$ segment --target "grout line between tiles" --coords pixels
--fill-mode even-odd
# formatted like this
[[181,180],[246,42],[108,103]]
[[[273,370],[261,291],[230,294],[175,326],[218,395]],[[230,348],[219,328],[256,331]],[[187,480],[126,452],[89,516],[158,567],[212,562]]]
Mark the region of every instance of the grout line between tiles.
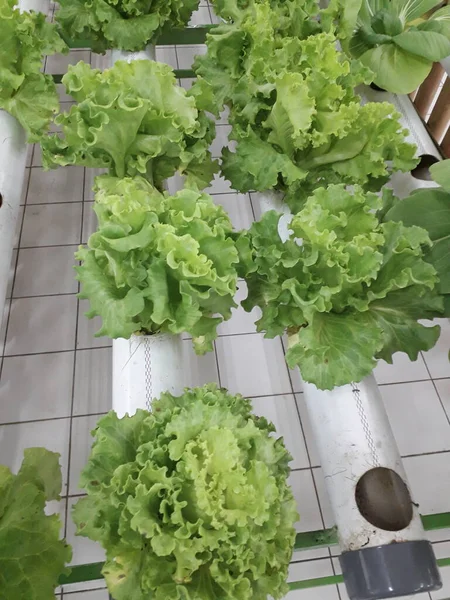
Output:
[[450,426],[450,416],[447,412],[437,386],[436,386],[434,378],[432,376],[427,363],[424,356],[423,357],[423,353],[421,353],[422,358],[433,385],[434,388],[439,400],[441,406],[443,410],[448,423],[449,423]]
[[[77,297],[76,308],[75,328],[74,351],[74,357],[72,379],[72,391],[70,415],[70,423],[68,447],[67,487],[67,494],[69,494],[71,479],[70,475],[71,467],[72,453],[73,416],[75,396],[75,384],[77,361],[78,324],[79,320],[79,305],[80,301]],[[79,243],[82,243],[84,212],[84,199],[86,179],[86,167],[83,170],[83,179],[82,196],[83,200],[81,214],[81,218],[79,236]],[[67,500],[65,508],[65,523],[64,536],[67,537],[68,519],[70,517],[69,512],[69,503]],[[91,53],[90,54],[90,64],[91,62]]]
[[[14,267],[14,271],[12,284],[11,289],[11,296],[13,293],[16,279],[18,262],[19,258],[20,250],[20,243],[22,235],[23,227],[25,216],[25,208],[22,212],[21,219],[20,228],[17,245],[17,250]],[[2,351],[2,358],[6,357],[6,350],[8,331],[10,322],[11,310],[11,304],[9,305],[7,318],[6,323],[3,348]],[[25,203],[25,207],[27,201],[28,196],[31,177],[28,177],[26,184]],[[31,160],[33,160],[36,145],[33,145],[31,156]],[[2,376],[3,364],[3,359],[0,366],[0,381]],[[0,318],[4,318],[2,314]],[[16,226],[17,228],[18,223],[17,221]]]

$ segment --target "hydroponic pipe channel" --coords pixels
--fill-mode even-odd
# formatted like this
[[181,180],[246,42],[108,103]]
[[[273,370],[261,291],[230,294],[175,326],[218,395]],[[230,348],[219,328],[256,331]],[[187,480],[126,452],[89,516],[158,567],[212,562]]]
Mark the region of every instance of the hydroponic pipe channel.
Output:
[[[132,335],[129,340],[123,339],[113,340],[113,384],[112,388],[113,408],[119,417],[134,414],[137,409],[150,409],[151,400],[167,390],[174,395],[182,394],[184,384],[183,380],[182,343],[181,336],[168,334],[158,334],[150,336]],[[111,59],[113,64],[119,60],[130,62],[136,60],[155,60],[155,46],[149,45],[144,51],[136,52],[128,52],[116,50],[112,51]]]
[[[0,110],[0,251],[2,258],[0,262],[0,320],[3,316],[11,261],[20,203],[22,195],[25,176],[27,153],[26,133],[16,119],[4,110]],[[49,0],[20,0],[17,5],[21,11],[40,11],[47,15],[49,7]]]

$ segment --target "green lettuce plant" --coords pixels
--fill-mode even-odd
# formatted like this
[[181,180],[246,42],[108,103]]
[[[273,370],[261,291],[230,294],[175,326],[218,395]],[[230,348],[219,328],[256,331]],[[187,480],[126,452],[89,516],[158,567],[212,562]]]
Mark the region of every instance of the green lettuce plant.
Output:
[[224,149],[222,156],[222,172],[238,191],[278,189],[287,192],[286,201],[293,210],[298,210],[311,192],[320,185],[335,183],[358,184],[377,191],[395,170],[408,171],[417,164],[414,146],[405,142],[405,131],[399,123],[399,115],[390,103],[369,103],[362,105],[359,97],[354,91],[355,85],[372,80],[370,72],[355,61],[350,61],[337,48],[333,33],[321,33],[304,37],[282,35],[278,28],[278,11],[272,11],[269,3],[262,0],[247,11],[241,22],[217,26],[207,37],[208,54],[197,58],[194,66],[198,79],[191,93],[197,97],[198,106],[216,114],[226,105],[230,108],[231,139],[236,142],[235,150]]
[[43,58],[48,55],[67,51],[67,47],[58,34],[54,25],[46,22],[46,16],[41,13],[20,12],[14,0],[0,0],[0,108],[8,112],[16,118],[25,130],[30,142],[37,141],[48,129],[51,119],[59,110],[59,101],[56,87],[51,76],[41,73]]
[[296,504],[287,481],[290,457],[281,440],[270,436],[275,428],[265,420],[252,415],[250,402],[209,384],[202,388],[188,389],[179,398],[166,393],[152,403],[152,412],[140,410],[133,416],[120,419],[112,412],[100,419],[93,434],[95,438],[88,464],[82,472],[80,484],[89,494],[75,505],[73,515],[78,534],[100,542],[107,553],[103,573],[113,600],[178,600],[182,598],[194,600],[214,600],[220,598],[239,600],[265,600],[269,596],[278,600],[287,593],[286,577],[295,539]]
[[431,247],[425,252],[425,259],[434,266],[439,276],[439,290],[444,299],[445,311],[443,316],[450,317],[450,159],[435,164],[430,169],[433,179],[443,187],[437,188],[425,188],[415,191],[409,196],[401,200],[390,199],[383,211],[383,218],[386,222],[391,221],[398,221],[407,226],[420,226],[427,231],[432,243]]
[[47,501],[58,500],[62,484],[59,455],[42,448],[27,448],[24,452],[24,459],[16,476],[6,466],[0,465],[0,598],[7,600],[54,600],[59,576],[66,572],[65,565],[70,562],[72,554],[71,549],[60,537],[61,522],[58,514],[46,515],[44,511]]
[[77,102],[68,112],[60,114],[54,121],[63,131],[52,135],[42,141],[44,167],[48,168],[63,165],[80,165],[97,168],[108,168],[110,174],[118,177],[143,175],[155,186],[162,190],[163,181],[178,172],[187,175],[188,182],[203,188],[209,184],[217,167],[209,152],[209,146],[214,136],[214,123],[204,113],[197,110],[194,98],[188,97],[185,90],[177,84],[172,68],[164,64],[148,60],[139,60],[131,62],[119,61],[110,69],[103,71],[93,69],[83,61],[72,67],[62,79],[67,91]]
[[438,276],[434,267],[424,259],[431,243],[426,231],[418,226],[408,227],[393,221],[380,223],[374,212],[382,206],[383,200],[374,193],[365,193],[358,186],[351,192],[342,185],[331,185],[326,189],[318,188],[291,221],[286,241],[282,241],[279,234],[280,213],[269,211],[243,235],[253,254],[253,259],[247,266],[248,297],[242,304],[247,311],[258,305],[263,315],[257,322],[258,331],[264,331],[269,339],[288,332],[288,348],[286,359],[290,367],[299,366],[303,379],[323,389],[359,381],[372,371],[379,357],[391,363],[394,352],[406,352],[411,360],[416,360],[419,352],[429,350],[438,340],[440,327],[424,327],[417,320],[437,317],[443,312],[443,300],[438,289]]
[[104,52],[109,48],[115,48],[131,51],[143,50],[147,44],[155,43],[161,32],[168,28],[184,27],[190,19],[192,14],[198,7],[199,0],[60,0],[56,18],[66,36],[73,39],[81,38],[88,40],[90,45],[95,52]]
[[354,33],[348,45],[348,49],[352,56],[356,57],[374,73],[374,82],[380,87],[388,91],[399,94],[406,94],[412,92],[422,83],[429,73],[433,64],[450,55],[450,6],[445,6],[427,17],[426,13],[441,4],[440,0],[362,0]]
[[103,323],[98,335],[106,335],[112,338],[128,338],[134,333],[151,334],[161,332],[177,334],[187,332],[192,335],[195,351],[201,355],[211,349],[217,325],[231,316],[231,308],[235,306],[233,298],[236,291],[238,251],[231,237],[232,225],[227,215],[221,207],[214,204],[209,195],[185,188],[174,196],[161,193],[140,177],[119,179],[103,176],[96,179],[95,211],[99,220],[98,230],[90,237],[87,248],[80,247],[76,257],[83,262],[76,268],[81,286],[81,297],[89,299],[91,309],[87,316],[101,315]]

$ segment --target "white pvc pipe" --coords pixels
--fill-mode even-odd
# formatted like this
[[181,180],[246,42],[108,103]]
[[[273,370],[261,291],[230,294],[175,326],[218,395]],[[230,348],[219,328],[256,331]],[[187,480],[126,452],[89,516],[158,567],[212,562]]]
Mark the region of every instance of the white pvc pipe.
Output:
[[183,377],[182,344],[181,336],[166,334],[157,334],[150,336],[133,335],[129,340],[121,339],[113,340],[113,408],[120,418],[126,414],[133,415],[137,409],[150,409],[152,399],[159,397],[161,393],[167,391],[175,395],[181,394],[184,386]]
[[351,384],[335,388],[331,391],[323,391],[308,383],[304,383],[304,396],[320,458],[326,485],[339,535],[342,552],[400,542],[426,539],[417,506],[413,504],[413,519],[407,527],[398,531],[386,531],[371,524],[362,516],[356,502],[355,493],[356,485],[363,474],[373,468],[384,467],[395,471],[406,484],[407,478],[383,402],[374,376],[370,375],[358,384]]
[[21,11],[26,12],[34,11],[37,12],[41,12],[47,15],[49,11],[50,7],[50,0],[19,0],[18,5]]
[[24,130],[16,119],[4,110],[0,110],[0,256],[0,316],[3,315],[11,260],[19,210],[25,175],[27,152],[26,136]]
[[114,49],[111,52],[111,60],[112,66],[119,60],[123,60],[129,62],[129,63],[135,60],[156,60],[156,47],[153,45],[149,45],[142,51],[135,52],[131,52]]

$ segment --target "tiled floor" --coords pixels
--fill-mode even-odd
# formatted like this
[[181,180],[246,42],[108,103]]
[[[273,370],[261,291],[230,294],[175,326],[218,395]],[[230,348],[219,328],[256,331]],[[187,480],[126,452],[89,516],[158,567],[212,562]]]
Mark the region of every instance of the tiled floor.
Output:
[[[73,564],[100,561],[103,555],[101,548],[87,540],[75,537],[70,515],[71,506],[82,492],[78,486],[78,476],[89,452],[90,432],[99,416],[111,408],[111,340],[93,338],[99,321],[88,321],[83,315],[88,303],[76,299],[77,284],[73,277],[73,253],[79,243],[86,240],[95,227],[91,188],[94,173],[72,166],[47,173],[42,170],[39,150],[30,153],[27,180],[11,273],[10,291],[0,335],[0,462],[17,470],[25,447],[42,445],[60,453],[64,480],[63,498],[55,507],[62,515],[65,535],[74,548]],[[301,516],[298,531],[318,529],[333,524],[318,457],[303,400],[299,374],[286,368],[282,339],[266,340],[255,331],[254,321],[258,313],[250,315],[238,308],[230,322],[221,326],[215,352],[201,358],[195,357],[189,340],[184,341],[185,358],[192,375],[185,385],[200,385],[211,380],[254,399],[254,410],[274,422],[293,456],[291,480]],[[439,345],[413,364],[400,354],[392,366],[380,362],[375,372],[409,477],[415,499],[422,513],[450,511],[450,364],[446,355],[450,344],[450,321],[442,320],[443,335]],[[340,572],[334,548],[294,553],[290,580],[319,577]],[[228,211],[236,227],[247,227],[256,213],[250,196],[235,193],[223,179],[216,178],[209,191]],[[344,585],[290,592],[288,600],[347,600]],[[62,592],[64,598],[72,600],[107,600],[101,581],[82,585],[66,586]],[[82,50],[47,60],[47,72],[59,73],[78,60],[91,60],[96,65],[105,65],[105,59]],[[198,48],[158,48],[158,58],[180,68],[187,67]],[[450,530],[431,534],[438,556],[450,556]],[[228,132],[225,118],[219,122],[214,154],[218,155]],[[450,567],[442,570],[446,587],[432,596],[433,600],[450,598]],[[209,7],[203,3],[192,23],[213,22],[214,18]],[[245,287],[242,283],[237,297],[245,298]],[[430,597],[426,594],[416,598],[423,600]]]

